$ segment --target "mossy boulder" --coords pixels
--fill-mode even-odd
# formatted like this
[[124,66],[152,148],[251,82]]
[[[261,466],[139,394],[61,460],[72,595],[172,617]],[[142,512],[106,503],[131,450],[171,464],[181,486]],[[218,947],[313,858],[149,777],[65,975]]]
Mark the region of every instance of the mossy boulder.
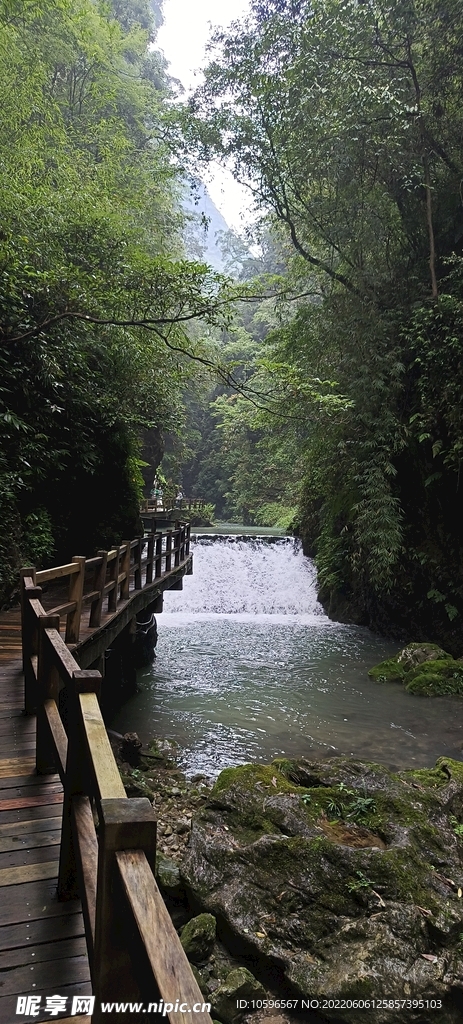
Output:
[[249,1004],[252,1000],[264,999],[268,998],[265,990],[248,969],[240,967],[231,971],[224,982],[212,995],[212,1010],[219,1015],[224,1024],[236,1024],[244,1015],[244,1009],[239,1007],[240,1000]]
[[[413,999],[440,998],[444,1007],[439,1016],[439,1024],[457,1024],[463,1003],[463,900],[458,894],[463,886],[463,763],[441,758],[433,769],[394,773],[380,765],[340,758],[314,763],[303,760],[228,769],[220,775],[208,801],[194,819],[189,847],[181,871],[192,899],[219,920],[229,948],[258,966],[277,965],[285,986],[300,997],[324,995],[334,999],[375,997]],[[388,1024],[419,1019],[408,1011],[402,1019],[394,1008],[369,1009],[369,1024]],[[346,1008],[342,1016],[346,1024],[358,1024],[360,1012]],[[325,1019],[337,1021],[336,1011],[327,1010]],[[214,1012],[223,1020],[223,1010],[214,1004]]]
[[408,692],[428,696],[443,696],[448,695],[463,696],[463,660],[456,660],[436,644],[420,643],[412,643],[405,648],[394,658],[390,658],[373,667],[369,672],[369,677],[378,682],[398,682],[403,684]]
[[212,952],[216,936],[216,920],[210,913],[202,913],[189,921],[183,928],[180,935],[181,942],[184,950],[190,962],[199,965],[204,963],[208,958]]
[[417,667],[414,671],[407,674],[405,685],[408,692],[428,696],[463,696],[463,661],[448,658],[440,660],[430,661]]

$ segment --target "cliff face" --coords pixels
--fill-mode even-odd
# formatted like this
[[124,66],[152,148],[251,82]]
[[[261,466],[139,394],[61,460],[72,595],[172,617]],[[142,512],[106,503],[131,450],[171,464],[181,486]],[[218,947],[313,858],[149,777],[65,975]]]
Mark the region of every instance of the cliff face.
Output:
[[[312,501],[306,492],[301,505],[298,531],[305,555],[319,561],[318,597],[326,613],[335,621],[359,624],[404,643],[419,641],[437,643],[456,658],[463,657],[463,601],[461,595],[461,570],[463,555],[460,524],[463,520],[462,509],[452,523],[436,513],[436,509],[423,508],[423,515],[417,518],[410,511],[404,532],[404,542],[400,562],[396,567],[393,585],[387,590],[379,591],[374,587],[367,571],[360,573],[357,568],[362,557],[351,532],[345,526],[346,515],[333,525],[331,539],[333,546],[337,545],[337,574],[325,580],[323,572],[321,509],[317,501]],[[432,552],[432,559],[423,557],[424,552]],[[449,508],[455,511],[455,498]]]
[[224,261],[219,241],[220,232],[228,232],[229,228],[224,218],[215,205],[203,183],[198,180],[194,180],[191,186],[186,185],[182,205],[187,215],[187,222],[184,234],[184,241],[188,257],[201,260],[207,263],[216,271],[224,272]]

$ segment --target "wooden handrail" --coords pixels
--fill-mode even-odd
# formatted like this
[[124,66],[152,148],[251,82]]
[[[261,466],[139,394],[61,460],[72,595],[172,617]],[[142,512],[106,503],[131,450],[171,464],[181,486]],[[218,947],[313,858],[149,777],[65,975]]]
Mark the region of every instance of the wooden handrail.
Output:
[[[69,579],[68,601],[62,599],[47,613],[59,615],[65,624],[66,643],[78,645],[83,626],[82,619],[84,612],[89,616],[83,625],[98,629],[101,623],[104,599],[108,598],[108,613],[117,613],[118,609],[135,591],[139,592],[175,569],[184,566],[190,557],[190,528],[188,523],[179,523],[175,529],[148,535],[124,542],[117,548],[99,552],[96,556],[86,559],[82,556],[75,556],[71,562],[54,568],[38,571],[33,567],[21,570],[24,591],[31,592],[35,587],[35,597],[39,598],[42,592],[38,584]],[[27,612],[23,617],[23,637],[24,671],[30,676],[30,657],[37,654],[36,642],[31,634],[37,628]],[[28,711],[34,710],[28,706]]]
[[[37,771],[44,775],[58,770],[64,789],[58,892],[61,899],[81,897],[95,1005],[92,1024],[102,1023],[101,1001],[151,1000],[156,992],[165,1001],[164,1015],[170,1024],[211,1024],[211,1018],[155,881],[156,819],[148,798],[128,799],[111,748],[99,706],[100,672],[81,669],[59,632],[60,617],[56,610],[47,614],[41,602],[35,569],[22,569],[22,613],[26,675],[26,706],[37,705]],[[165,553],[161,553],[162,537],[148,537],[145,581],[140,577],[143,570],[141,538],[121,546],[126,559],[134,549],[134,577],[145,587],[153,587],[152,577],[157,575],[159,559],[167,559],[171,550],[182,552],[187,560],[189,547],[189,528],[181,526],[173,549],[172,534],[168,535]],[[119,572],[110,584],[105,583],[109,552],[87,561],[81,558],[72,562],[69,574],[77,595],[68,614],[75,617],[79,603],[84,604],[83,579],[86,567],[99,571],[93,581],[91,616],[98,618],[95,592],[100,603],[106,591],[113,595],[119,587]],[[195,1008],[195,1013],[173,1008],[181,1002]],[[112,563],[119,568],[119,550],[115,548]],[[123,577],[127,585],[131,571],[128,563]],[[142,956],[131,948],[134,942],[142,948]],[[125,608],[128,601],[121,598],[119,602]],[[60,707],[67,709],[63,720]]]

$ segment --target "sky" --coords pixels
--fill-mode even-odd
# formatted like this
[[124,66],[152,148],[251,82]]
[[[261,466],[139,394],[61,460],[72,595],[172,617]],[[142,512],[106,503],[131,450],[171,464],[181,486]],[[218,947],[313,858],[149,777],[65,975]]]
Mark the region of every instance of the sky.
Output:
[[[156,47],[162,50],[170,64],[169,73],[181,81],[188,93],[201,82],[201,68],[206,61],[205,48],[210,32],[210,24],[226,26],[232,21],[246,14],[249,7],[249,0],[163,0],[164,23],[157,36]],[[230,173],[214,165],[204,180],[213,201],[231,228],[240,231],[251,218],[249,194],[246,189],[236,183]]]

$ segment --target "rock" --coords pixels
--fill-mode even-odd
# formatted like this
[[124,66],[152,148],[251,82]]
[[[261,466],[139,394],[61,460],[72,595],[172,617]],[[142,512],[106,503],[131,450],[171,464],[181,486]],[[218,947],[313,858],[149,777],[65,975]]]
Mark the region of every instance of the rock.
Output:
[[369,677],[379,682],[402,682],[408,692],[428,696],[451,695],[463,696],[463,660],[455,660],[436,644],[420,643],[413,643],[404,648],[395,658],[391,658],[373,667],[369,672]]
[[184,834],[189,832],[191,827],[191,821],[184,819],[180,819],[175,826],[175,830],[179,835]]
[[203,996],[207,1001],[209,994],[209,987],[207,983],[206,983],[202,974],[197,968],[194,964],[190,964],[192,972]]
[[[392,772],[380,765],[340,758],[318,762],[286,762],[284,775],[277,766],[247,765],[222,771],[204,807],[196,815],[181,872],[193,900],[220,920],[231,948],[263,965],[276,964],[286,986],[299,998],[326,996],[331,999],[362,998],[442,999],[439,1024],[460,1023],[463,991],[463,764],[443,757],[432,770]],[[236,1010],[233,998],[228,1004],[223,984],[214,995],[214,1013],[227,1024]],[[384,1005],[368,1010],[368,1024],[398,1024],[397,1010]],[[347,1008],[342,1012],[344,1024],[359,1024],[359,1011]],[[288,778],[310,778],[312,786],[299,786]],[[337,1010],[324,1009],[327,1021],[338,1021]]]
[[156,852],[156,878],[163,894],[177,900],[184,898],[185,892],[178,865],[175,861],[160,852]]
[[237,1006],[239,1000],[247,1001],[267,998],[266,991],[251,973],[245,967],[240,967],[231,971],[224,983],[211,994],[213,1012],[218,1014],[224,1024],[236,1024],[244,1014],[244,1010]]
[[411,643],[399,653],[397,660],[404,670],[408,671],[426,662],[453,658],[437,645],[428,643]]
[[150,784],[140,772],[127,769],[127,771],[120,771],[122,781],[128,797],[147,797],[152,803],[155,795]]
[[208,913],[203,913],[189,921],[183,928],[180,935],[181,942],[184,950],[189,960],[196,965],[204,963],[208,958],[212,951],[214,945],[216,934],[216,922],[214,917]]
[[133,767],[138,767],[140,760],[140,752],[143,745],[136,732],[129,732],[124,734],[120,748],[119,753],[121,760],[128,763]]

